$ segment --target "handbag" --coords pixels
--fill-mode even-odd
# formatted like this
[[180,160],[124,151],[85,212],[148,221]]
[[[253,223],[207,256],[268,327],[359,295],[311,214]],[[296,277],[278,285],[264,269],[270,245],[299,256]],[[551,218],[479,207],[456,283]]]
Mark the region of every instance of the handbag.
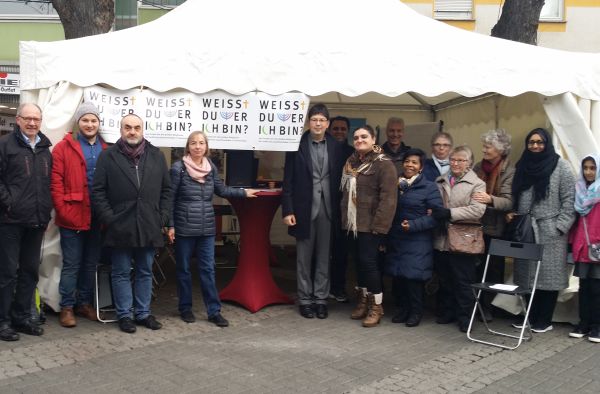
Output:
[[531,214],[532,203],[526,214],[514,214],[512,220],[506,224],[504,236],[505,240],[526,243],[535,243],[535,234],[533,230],[533,222]]
[[474,254],[484,254],[485,246],[483,235],[483,227],[478,224],[450,223],[448,227],[447,235],[449,251],[457,253]]
[[586,238],[586,240],[588,248],[588,256],[591,261],[600,261],[600,243],[590,243],[587,227],[586,219],[583,215],[582,218],[584,226],[584,230]]

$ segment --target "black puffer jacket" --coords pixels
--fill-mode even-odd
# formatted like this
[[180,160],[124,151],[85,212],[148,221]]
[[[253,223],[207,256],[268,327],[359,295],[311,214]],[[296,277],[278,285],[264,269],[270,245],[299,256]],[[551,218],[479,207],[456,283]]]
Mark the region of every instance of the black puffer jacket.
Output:
[[52,204],[50,193],[50,184],[52,161],[50,150],[51,141],[39,131],[40,141],[33,150],[23,139],[19,130],[0,138],[0,223],[21,225],[34,227],[39,226],[45,226],[49,223]]
[[170,227],[174,227],[176,236],[212,236],[216,234],[214,209],[212,201],[214,193],[223,198],[234,197],[245,198],[245,190],[232,188],[225,185],[219,177],[216,166],[209,159],[212,170],[205,178],[205,183],[201,184],[190,177],[181,160],[174,163],[170,171],[173,202],[173,208],[171,214]]

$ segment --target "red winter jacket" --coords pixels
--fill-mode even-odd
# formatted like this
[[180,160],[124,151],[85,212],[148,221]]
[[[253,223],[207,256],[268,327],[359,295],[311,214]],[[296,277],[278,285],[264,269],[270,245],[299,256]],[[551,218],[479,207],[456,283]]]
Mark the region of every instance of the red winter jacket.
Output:
[[[573,260],[577,262],[582,262],[587,263],[591,262],[588,256],[588,250],[582,217],[579,217],[572,227],[569,236],[569,241],[572,245]],[[600,242],[600,203],[597,203],[585,217],[588,231],[589,238],[591,243],[596,243]]]
[[[86,164],[80,143],[73,133],[68,133],[55,147],[52,152],[53,162],[51,180],[51,194],[55,210],[55,225],[74,230],[89,230],[91,225],[91,208],[89,191],[86,173]],[[106,149],[106,144],[101,140],[102,149]]]

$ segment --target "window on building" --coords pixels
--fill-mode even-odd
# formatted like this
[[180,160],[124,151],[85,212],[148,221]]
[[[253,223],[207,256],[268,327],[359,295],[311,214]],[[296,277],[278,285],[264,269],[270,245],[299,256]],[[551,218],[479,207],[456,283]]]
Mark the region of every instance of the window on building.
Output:
[[163,7],[169,8],[183,4],[186,0],[142,0],[141,3],[146,6],[153,6],[162,8]]
[[546,22],[549,21],[564,21],[564,0],[545,0],[545,3],[541,11],[540,17],[540,21]]
[[473,18],[473,0],[434,0],[434,18],[438,19],[453,20],[469,20]]
[[120,30],[135,26],[137,25],[137,0],[115,0],[115,21],[114,25],[116,30]]

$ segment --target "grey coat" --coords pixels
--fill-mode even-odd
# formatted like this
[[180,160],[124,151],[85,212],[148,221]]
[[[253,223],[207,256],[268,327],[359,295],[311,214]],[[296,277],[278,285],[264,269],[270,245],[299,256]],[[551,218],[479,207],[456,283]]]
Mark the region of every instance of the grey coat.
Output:
[[[531,211],[536,242],[544,245],[543,257],[540,269],[537,289],[544,290],[560,290],[568,287],[568,275],[566,262],[568,233],[575,219],[574,203],[575,191],[575,178],[568,162],[563,159],[559,159],[558,163],[550,178],[548,194],[545,199],[534,204]],[[521,261],[516,261],[514,271],[514,280],[517,285],[527,288],[532,288],[535,271],[534,263],[526,264]],[[519,194],[518,213],[526,213],[531,205],[533,194],[531,188]]]

